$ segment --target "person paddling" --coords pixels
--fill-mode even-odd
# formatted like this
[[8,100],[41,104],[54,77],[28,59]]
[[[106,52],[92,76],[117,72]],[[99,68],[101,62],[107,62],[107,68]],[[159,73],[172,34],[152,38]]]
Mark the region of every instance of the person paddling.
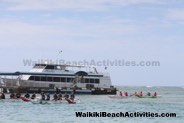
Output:
[[149,92],[148,91],[147,96],[151,96],[151,93]]
[[143,95],[142,90],[140,93],[141,98]]
[[61,92],[58,96],[58,100],[62,100],[62,95]]
[[128,92],[125,92],[125,96],[128,97]]
[[5,94],[3,92],[0,97],[0,99],[5,99]]
[[10,94],[10,99],[15,99],[15,94],[13,93]]
[[42,100],[45,100],[45,94],[43,93],[41,94]]
[[154,95],[154,97],[157,97],[157,92],[155,92]]
[[136,93],[135,91],[134,96],[137,96],[137,92]]
[[36,94],[34,92],[31,97],[31,99],[35,99],[36,98]]
[[28,99],[30,98],[30,94],[27,92],[24,97]]
[[123,94],[122,91],[121,90],[119,94],[122,98]]
[[16,93],[16,97],[18,100],[21,96],[21,95],[18,91],[18,93]]
[[73,102],[75,98],[75,96],[76,95],[72,94],[71,93],[70,98]]
[[64,98],[67,98],[68,100],[69,96],[67,93],[66,93],[65,92]]
[[57,93],[55,93],[53,97],[56,102],[58,99]]
[[51,94],[47,93],[47,97],[46,100],[49,101],[50,99],[50,95]]

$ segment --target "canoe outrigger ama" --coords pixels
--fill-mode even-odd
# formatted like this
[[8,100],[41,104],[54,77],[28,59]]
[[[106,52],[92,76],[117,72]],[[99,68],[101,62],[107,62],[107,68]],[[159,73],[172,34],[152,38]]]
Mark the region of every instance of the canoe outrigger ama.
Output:
[[111,85],[111,79],[109,74],[107,73],[101,73],[97,71],[96,67],[84,66],[78,66],[62,64],[63,65],[54,64],[50,64],[45,63],[41,64],[35,64],[31,71],[29,72],[11,72],[13,73],[7,72],[1,72],[0,75],[0,82],[5,84],[0,84],[0,88],[3,88],[3,90],[9,89],[11,91],[9,92],[14,92],[18,91],[21,93],[27,93],[25,92],[34,93],[41,93],[39,92],[52,93],[58,92],[63,93],[70,93],[75,92],[75,94],[97,94],[95,95],[102,94],[116,94],[116,89],[115,87]]

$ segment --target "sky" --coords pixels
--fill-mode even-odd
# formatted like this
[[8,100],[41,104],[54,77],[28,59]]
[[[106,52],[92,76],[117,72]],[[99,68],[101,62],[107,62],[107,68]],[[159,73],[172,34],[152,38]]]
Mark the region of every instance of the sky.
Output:
[[[0,71],[12,72],[17,71],[29,71],[32,67],[23,65],[23,60],[28,59],[34,60],[45,59],[63,59],[67,61],[76,61],[85,60],[89,61],[93,60],[97,61],[108,60],[112,61],[116,60],[133,61],[137,63],[141,61],[159,61],[160,65],[158,66],[118,66],[112,65],[107,67],[107,70],[103,70],[105,66],[99,66],[99,69],[110,73],[113,85],[144,86],[184,86],[184,4],[184,0],[91,0],[93,1],[85,0],[0,0],[0,54],[1,58],[0,63]],[[58,54],[62,49],[62,53],[58,55]]]

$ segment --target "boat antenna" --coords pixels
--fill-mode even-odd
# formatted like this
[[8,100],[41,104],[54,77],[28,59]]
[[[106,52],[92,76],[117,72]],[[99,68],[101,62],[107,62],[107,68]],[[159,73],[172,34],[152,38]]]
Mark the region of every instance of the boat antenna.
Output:
[[64,51],[60,50],[57,55],[56,58],[58,66],[60,64],[57,59],[59,58],[59,55]]
[[58,53],[57,57],[58,59],[59,55],[64,51],[60,50]]

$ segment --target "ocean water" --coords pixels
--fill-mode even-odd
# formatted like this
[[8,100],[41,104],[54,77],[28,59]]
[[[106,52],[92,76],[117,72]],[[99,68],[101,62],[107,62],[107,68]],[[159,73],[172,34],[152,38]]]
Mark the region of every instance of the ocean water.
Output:
[[[172,123],[184,123],[184,88],[180,87],[148,87],[150,88],[144,87],[118,87],[122,90],[133,94],[135,91],[140,92],[138,91],[149,92],[153,92],[157,91],[158,94],[163,96],[161,98],[153,99],[132,98],[122,99],[112,99],[105,95],[76,95],[80,99],[80,103],[74,104],[49,104],[45,105],[28,103],[22,102],[10,102],[6,101],[4,102],[0,101],[0,123],[115,123]],[[152,118],[139,117],[135,118],[122,118],[124,117],[118,118],[98,118],[100,117],[94,118],[77,118],[74,112],[107,112],[111,113],[124,112],[142,112],[165,113],[176,113],[177,117],[169,118],[168,117]]]

